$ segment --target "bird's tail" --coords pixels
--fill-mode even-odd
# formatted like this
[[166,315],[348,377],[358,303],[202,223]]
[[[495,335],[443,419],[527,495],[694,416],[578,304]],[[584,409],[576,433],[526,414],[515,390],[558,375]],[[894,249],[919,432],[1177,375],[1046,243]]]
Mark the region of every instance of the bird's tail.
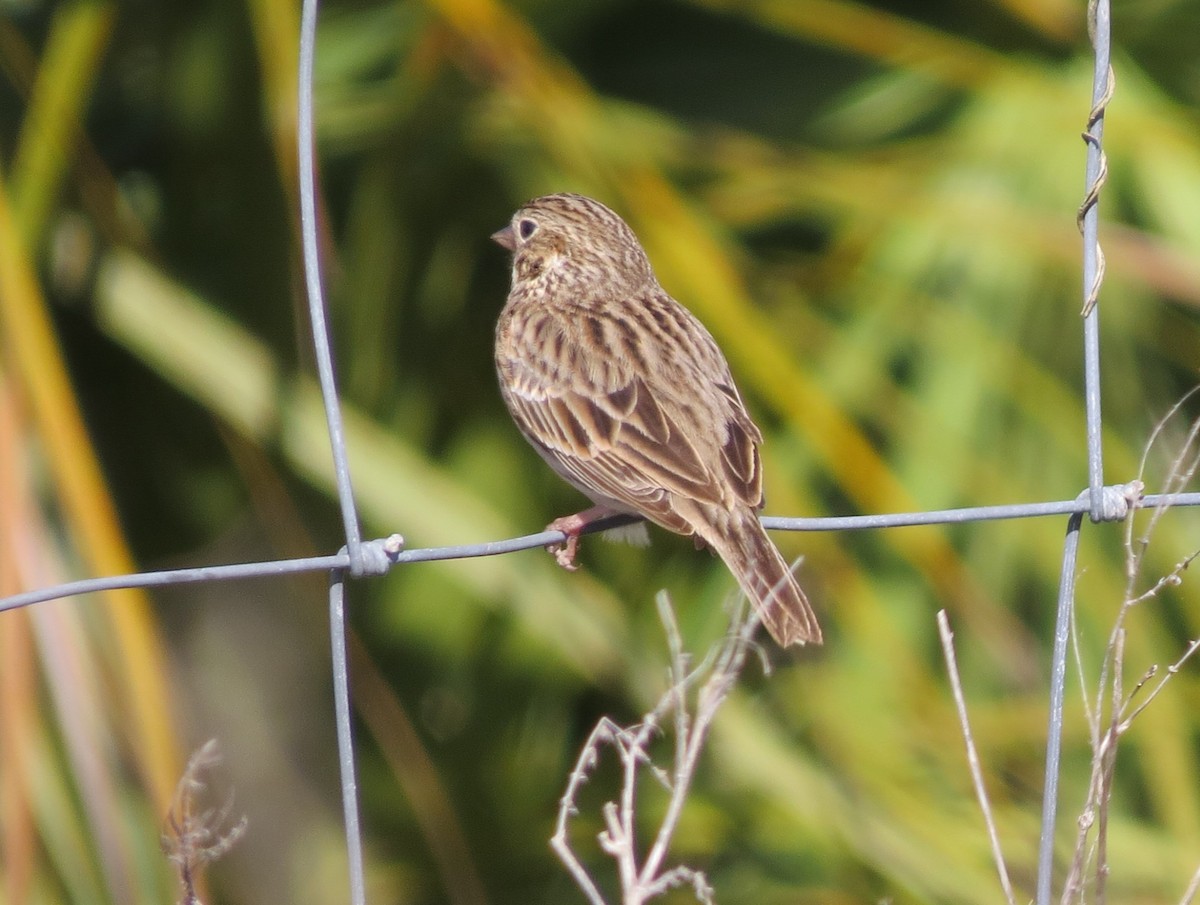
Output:
[[776,642],[781,646],[822,643],[822,633],[812,608],[790,569],[762,527],[755,512],[747,508],[729,514],[729,520],[715,536],[703,538],[719,554],[757,610],[760,619]]

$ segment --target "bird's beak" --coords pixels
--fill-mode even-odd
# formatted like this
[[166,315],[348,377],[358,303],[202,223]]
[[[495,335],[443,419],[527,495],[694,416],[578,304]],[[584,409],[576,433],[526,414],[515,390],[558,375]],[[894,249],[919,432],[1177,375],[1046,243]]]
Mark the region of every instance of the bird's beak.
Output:
[[511,225],[492,234],[491,239],[509,251],[515,251],[516,243],[514,234]]

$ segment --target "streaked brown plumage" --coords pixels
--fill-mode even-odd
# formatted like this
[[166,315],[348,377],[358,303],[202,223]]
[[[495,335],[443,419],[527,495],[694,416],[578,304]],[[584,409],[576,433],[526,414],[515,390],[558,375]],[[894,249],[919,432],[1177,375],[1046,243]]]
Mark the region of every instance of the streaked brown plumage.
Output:
[[496,361],[503,397],[520,430],[552,468],[598,505],[550,525],[571,538],[558,554],[560,563],[572,569],[577,533],[592,520],[615,513],[634,513],[674,532],[702,540],[724,560],[780,645],[820,643],[822,634],[808,600],[756,517],[763,502],[759,431],[747,413],[722,353],[705,327],[660,287],[640,243],[625,222],[606,206],[580,195],[556,194],[528,201],[492,239],[513,252],[512,288],[497,325]]

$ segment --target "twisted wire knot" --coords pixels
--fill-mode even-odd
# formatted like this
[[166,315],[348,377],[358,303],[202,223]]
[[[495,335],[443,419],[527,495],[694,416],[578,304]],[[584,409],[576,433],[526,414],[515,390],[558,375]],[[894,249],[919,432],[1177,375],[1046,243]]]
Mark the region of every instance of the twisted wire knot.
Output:
[[1091,490],[1086,490],[1078,496],[1079,503],[1088,504],[1089,515],[1093,523],[1123,521],[1132,509],[1138,508],[1144,496],[1144,483],[1138,479],[1124,484],[1101,486],[1098,507],[1092,505]]
[[[399,553],[404,550],[405,542],[401,534],[393,534],[388,537],[361,542],[358,546],[359,557],[352,563],[351,572],[354,577],[378,577],[387,574]],[[339,553],[344,556],[348,554],[347,548],[343,547]]]

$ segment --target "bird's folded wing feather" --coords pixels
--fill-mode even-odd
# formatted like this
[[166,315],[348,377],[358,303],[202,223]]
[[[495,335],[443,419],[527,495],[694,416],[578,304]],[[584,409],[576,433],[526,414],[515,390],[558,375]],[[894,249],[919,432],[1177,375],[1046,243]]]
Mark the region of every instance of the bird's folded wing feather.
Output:
[[[703,350],[679,350],[672,343],[658,343],[654,355],[625,354],[595,347],[596,331],[592,329],[585,344],[581,334],[568,328],[540,348],[554,350],[553,358],[507,359],[505,393],[512,412],[526,434],[578,486],[627,505],[676,531],[688,531],[670,505],[672,495],[729,509],[736,504],[761,505],[761,470],[757,447],[762,438],[743,407],[725,363],[708,334],[700,327]],[[606,367],[591,369],[585,376],[563,363],[586,361],[598,354],[606,355]],[[610,334],[628,336],[628,329],[615,326]]]

